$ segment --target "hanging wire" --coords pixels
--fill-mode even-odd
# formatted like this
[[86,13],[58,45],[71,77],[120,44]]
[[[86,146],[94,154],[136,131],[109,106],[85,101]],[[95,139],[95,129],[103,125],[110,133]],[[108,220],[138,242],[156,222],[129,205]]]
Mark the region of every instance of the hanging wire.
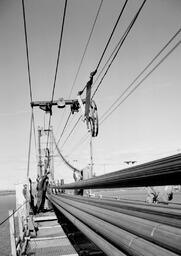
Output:
[[71,116],[71,112],[70,112],[66,122],[63,129],[61,134],[57,142],[57,146],[59,144],[60,140],[62,137],[68,124],[69,120]]
[[[144,0],[141,5],[139,9],[131,22],[127,28],[125,32],[121,38],[119,42],[114,50],[114,52],[116,48],[117,49],[113,58],[107,69],[102,78],[100,82],[94,92],[92,96],[92,98],[94,97],[103,80],[112,64],[116,57],[120,49],[129,33],[134,24],[138,17],[143,7],[146,2],[146,0]],[[109,44],[115,30],[118,23],[127,3],[127,1],[126,0],[122,9],[115,25],[107,43],[102,55],[100,59],[102,62],[102,59]],[[70,136],[68,136],[66,141],[65,141],[63,145],[64,145]],[[100,60],[97,66],[98,68],[100,64]],[[83,91],[85,89],[84,87]],[[72,131],[73,133],[73,130]]]
[[[128,1],[129,0],[126,0],[122,8],[115,24],[111,33],[104,49],[98,63],[96,68],[95,70],[95,74],[96,74],[99,67],[103,58],[108,47],[115,31],[118,24],[125,8]],[[86,88],[87,85],[85,85],[81,92],[82,94]]]
[[[26,16],[24,0],[22,0],[23,19],[24,29],[25,40],[26,54],[27,63],[28,75],[29,86],[30,100],[30,104],[33,100],[33,96],[32,89],[31,79],[30,64],[29,55],[28,38],[27,33]],[[35,125],[34,112],[32,107],[31,119],[31,123],[30,126],[31,126],[30,130],[29,147],[28,158],[27,175],[28,178],[29,174],[29,169],[30,161],[31,147],[32,131],[32,127],[33,125],[34,135],[35,150],[36,152],[37,147],[36,140]]]
[[143,7],[146,2],[146,0],[144,0],[138,11],[129,25],[123,35],[118,43],[118,45],[116,47],[117,49],[113,57],[104,74],[96,88],[92,96],[92,98],[94,97],[103,81],[103,80],[105,77],[111,66],[123,44],[129,33],[134,25],[134,24],[136,21]]
[[[56,65],[55,74],[54,79],[52,92],[51,103],[53,102],[55,90],[56,85],[57,75],[59,64],[60,54],[61,50],[62,42],[64,27],[66,13],[67,5],[67,0],[65,0],[64,9],[63,15],[63,19],[62,24],[60,37],[58,51]],[[48,128],[47,142],[47,146],[46,146],[48,149],[49,136],[50,132],[51,120],[51,115],[50,113]]]
[[[103,0],[101,0],[100,3],[100,4],[97,11],[96,16],[93,23],[88,39],[82,56],[81,59],[80,63],[79,64],[78,69],[76,73],[75,79],[74,80],[68,97],[69,100],[72,94],[73,89],[76,83],[77,79],[78,76],[84,59],[90,42],[95,26],[101,9],[103,2]],[[67,127],[70,117],[70,115],[69,115],[66,120],[65,125],[58,141],[58,145],[59,143],[59,142],[62,137],[66,127]],[[64,113],[64,116],[61,118],[63,119],[65,115]]]
[[27,172],[27,177],[29,177],[30,162],[31,148],[32,135],[33,121],[33,110],[32,110],[30,123],[30,127],[29,142],[28,157]]
[[59,148],[57,143],[56,142],[54,135],[53,133],[53,141],[57,150],[58,153],[61,158],[65,163],[68,167],[70,167],[73,171],[77,171],[79,172],[82,171],[78,169],[71,165],[67,159],[63,156]]
[[80,116],[74,125],[67,137],[63,144],[62,143],[61,149],[61,151],[63,147],[66,143],[75,129],[76,128],[78,124],[81,119],[81,116]]
[[111,105],[102,116],[101,119],[105,116],[118,101],[123,97],[126,93],[134,84],[143,74],[153,63],[162,53],[172,42],[179,34],[181,32],[181,28],[180,27],[177,31],[171,38],[163,47],[146,66],[136,77],[131,83],[123,92]]
[[3,224],[9,219],[21,208],[27,203],[29,202],[27,201],[25,201],[21,206],[14,210],[13,209],[13,213],[3,220],[0,224],[0,226]]
[[100,10],[102,6],[103,0],[101,0],[99,7],[97,11],[97,13],[93,23],[93,25],[88,38],[84,51],[79,65],[78,68],[76,75],[74,80],[70,91],[69,98],[71,97],[72,91],[74,87],[81,67],[86,54],[87,49],[91,39],[96,23],[100,12]]
[[[100,125],[118,108],[138,87],[151,75],[153,71],[157,69],[160,64],[179,46],[181,42],[180,40],[166,55],[165,55],[151,71],[137,84],[123,100],[108,114],[106,113],[108,113],[113,106],[117,103],[138,79],[150,66],[160,55],[170,44],[176,37],[181,31],[181,27],[172,37],[156,55],[148,64],[133,81],[127,88],[116,100],[107,110],[107,111],[102,115]],[[76,149],[84,143],[88,139],[88,135],[86,133],[80,140],[72,150],[70,154],[72,154],[74,151]],[[105,118],[102,117],[106,116],[105,117]],[[107,116],[105,115],[107,114]]]
[[[101,56],[96,68],[97,71],[99,67],[102,60],[109,45],[114,33],[119,22],[122,15],[127,4],[128,0],[126,0],[122,8],[115,24],[111,33],[104,49]],[[81,62],[79,66],[78,71],[75,78],[73,85],[74,87],[74,84],[77,78],[80,68],[81,65],[89,42],[97,19],[102,3],[101,1],[96,17],[96,18],[94,22],[93,27],[90,34],[86,47],[84,51],[84,53],[82,57]],[[71,133],[70,133],[65,141],[62,146],[63,147],[69,138],[73,131],[77,125],[81,118],[79,118],[78,121],[71,131]],[[85,90],[86,86],[85,86],[82,91],[83,92]],[[70,96],[72,92],[72,88],[71,91]]]
[[101,123],[99,124],[101,124],[116,110],[130,95],[143,83],[146,79],[147,78],[161,65],[159,64],[162,64],[171,53],[180,45],[181,41],[181,39],[168,53],[164,56],[152,70],[137,84],[128,94],[117,106],[113,108],[111,112],[108,114],[107,115],[102,121],[101,119]]
[[22,0],[23,17],[24,30],[25,40],[26,51],[27,63],[28,72],[29,86],[30,98],[31,102],[33,101],[32,90],[31,79],[30,66],[29,55],[28,38],[27,34],[26,21],[26,16],[25,9],[24,0]]

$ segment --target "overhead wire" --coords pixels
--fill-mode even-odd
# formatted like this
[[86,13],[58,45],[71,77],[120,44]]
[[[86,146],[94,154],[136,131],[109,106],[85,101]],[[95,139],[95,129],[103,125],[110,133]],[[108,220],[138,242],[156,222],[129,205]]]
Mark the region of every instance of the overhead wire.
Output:
[[[53,102],[55,91],[57,76],[59,64],[60,54],[61,50],[62,42],[64,27],[65,20],[66,14],[67,4],[67,0],[65,0],[64,8],[63,17],[61,29],[61,32],[59,42],[58,51],[56,64],[55,73],[53,85],[51,100],[51,104]],[[50,132],[51,122],[51,115],[50,113],[49,120],[48,128],[47,143],[47,148],[48,146],[49,136]]]
[[61,147],[61,150],[66,143],[75,129],[76,128],[78,124],[81,119],[82,116],[81,115],[78,119],[69,133]]
[[146,66],[136,77],[130,84],[116,100],[111,105],[102,116],[101,119],[107,114],[105,113],[108,113],[115,104],[123,97],[126,93],[134,84],[143,74],[153,63],[163,52],[171,43],[179,34],[181,32],[181,28],[179,28],[170,39],[160,50],[151,60]]
[[[98,70],[99,67],[103,58],[108,47],[113,36],[117,26],[123,13],[128,2],[128,0],[126,0],[124,3],[124,4],[114,25],[114,26],[104,49],[99,60],[95,70]],[[97,19],[100,9],[100,8],[102,4],[102,3],[101,1],[99,8],[94,22],[93,27],[91,30],[90,37],[89,35],[88,41],[86,45],[86,47],[84,51],[84,53],[85,53],[86,50],[91,36]],[[67,141],[70,136],[68,135],[67,139],[66,140],[62,146],[63,147]],[[81,61],[82,62],[85,55],[85,54],[83,54]],[[78,74],[77,74],[76,73],[76,77],[74,81],[76,81]],[[82,91],[83,92],[85,90],[86,86],[85,86]],[[72,133],[74,129],[72,129],[70,134]],[[82,64],[81,62],[79,66],[79,68],[81,64]],[[80,117],[78,121],[79,123],[80,119]],[[78,72],[77,73],[79,72],[79,70],[78,68]]]
[[60,140],[62,137],[65,131],[68,124],[69,120],[71,116],[71,111],[68,116],[67,120],[62,131],[62,133],[61,133],[59,138],[57,142],[57,146],[59,144]]
[[[24,0],[22,0],[23,19],[24,31],[25,40],[26,54],[27,64],[28,76],[29,88],[30,100],[30,104],[33,100],[32,85],[31,80],[30,63],[29,53],[28,38],[27,31],[26,18],[26,14]],[[31,120],[31,122],[30,126],[31,126],[30,130],[29,143],[28,160],[27,171],[27,178],[29,175],[29,171],[30,159],[31,149],[32,131],[32,125],[33,127],[34,133],[35,151],[37,150],[36,142],[35,125],[34,112],[32,107]]]
[[32,110],[30,123],[30,127],[29,142],[28,157],[27,172],[27,177],[29,177],[30,163],[31,148],[32,135],[33,121],[33,110]]
[[57,143],[56,142],[54,135],[53,133],[53,141],[54,143],[58,153],[61,158],[65,163],[67,165],[74,171],[77,171],[79,172],[82,171],[78,169],[71,165],[67,159],[63,156],[59,148]]
[[27,33],[26,18],[26,14],[25,9],[24,0],[22,0],[23,17],[24,30],[25,40],[26,52],[27,62],[28,74],[29,84],[30,100],[32,103],[33,99],[32,89],[31,80],[30,65],[29,54],[28,39]]
[[[69,100],[72,94],[73,89],[75,86],[77,79],[78,76],[84,59],[90,42],[95,26],[101,9],[103,2],[103,0],[101,0],[95,17],[91,30],[89,34],[89,36],[86,44],[85,47],[84,51],[79,64],[78,69],[75,76],[71,89],[69,94],[68,98]],[[58,145],[59,143],[59,142],[62,137],[64,132],[65,132],[65,128],[67,127],[70,117],[70,115],[68,116],[66,121],[62,132],[58,141]],[[63,115],[62,119],[64,117]]]
[[163,57],[151,71],[142,79],[141,80],[128,94],[118,105],[114,107],[110,113],[108,113],[106,117],[104,117],[101,121],[101,125],[117,108],[134,92],[149,76],[150,76],[156,68],[158,68],[161,63],[162,65],[162,61],[163,63],[167,57],[180,45],[181,41],[181,39],[167,54]]
[[[125,8],[128,2],[128,0],[126,0],[124,3],[124,4],[120,12],[116,22],[109,37],[109,38],[103,51],[97,65],[95,69],[95,73],[97,72],[103,58],[109,45],[111,40],[113,36],[117,26],[120,20],[120,18],[121,18]],[[82,90],[82,94],[86,88],[86,84]]]
[[[101,80],[95,90],[92,96],[92,98],[94,97],[103,80],[112,64],[116,57],[119,51],[125,40],[135,23],[143,7],[146,2],[146,0],[144,0],[141,5],[137,12],[132,20],[121,38],[115,48],[111,54],[113,57],[105,72]],[[98,63],[97,68],[99,67],[100,63],[102,60],[106,50],[109,44],[114,32],[117,25],[124,10],[127,3],[127,1],[126,0],[123,6],[121,11],[117,20],[107,43],[102,54],[99,62]],[[113,55],[113,53],[115,53],[114,56]],[[84,88],[83,91],[85,88],[84,86]],[[109,58],[110,60],[110,57]]]
[[79,64],[78,69],[76,73],[75,79],[74,80],[69,94],[69,98],[71,97],[72,91],[74,87],[77,80],[77,78],[79,74],[81,67],[87,51],[92,35],[97,21],[99,15],[103,2],[103,0],[101,0],[100,4],[97,11],[96,16],[93,23],[88,39],[84,50],[83,54],[81,58],[81,60]]
[[120,50],[128,35],[134,25],[134,24],[136,21],[143,7],[146,2],[146,0],[144,0],[141,5],[139,9],[129,25],[123,35],[115,48],[116,49],[117,49],[114,55],[105,72],[99,83],[96,88],[92,96],[92,98],[94,97],[103,81],[103,80],[105,77],[110,68],[113,63],[113,62],[117,56],[119,52],[119,50]]
[[[100,125],[108,118],[111,113],[104,119],[104,117],[111,109],[126,93],[135,83],[143,74],[163,52],[172,42],[179,34],[181,32],[181,28],[179,28],[176,32],[170,39],[160,50],[152,59],[146,66],[136,77],[131,83],[125,90],[111,105],[100,118],[101,120]],[[143,83],[146,78],[164,61],[175,49],[178,45],[179,47],[180,42],[178,42],[173,49],[169,52],[163,58],[148,74],[143,78],[137,86],[137,87]],[[84,135],[80,140],[78,145],[71,150],[71,155],[75,148],[77,149],[80,145],[84,143],[88,137],[87,135]],[[126,100],[131,93],[133,93],[136,88],[124,99],[120,103],[112,112],[116,110],[119,106],[121,104]]]

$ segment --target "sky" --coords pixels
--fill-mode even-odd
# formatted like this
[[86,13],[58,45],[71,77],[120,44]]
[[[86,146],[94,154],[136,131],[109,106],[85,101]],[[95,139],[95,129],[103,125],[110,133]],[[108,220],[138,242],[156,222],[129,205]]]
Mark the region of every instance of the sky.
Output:
[[[181,49],[179,45],[168,57],[109,117],[100,125],[98,137],[93,138],[93,150],[94,172],[98,175],[127,167],[125,161],[134,161],[138,164],[151,160],[181,152],[181,124],[180,115],[181,103],[180,99],[181,91],[180,83]],[[0,0],[0,132],[0,189],[12,189],[16,184],[25,182],[27,172],[28,150],[31,111],[23,23],[21,0]],[[145,5],[136,22],[96,94],[94,99],[97,105],[100,119],[103,114],[109,107],[160,50],[165,45],[181,26],[181,0],[159,0],[155,1],[147,0]],[[64,4],[64,0],[25,0],[27,27],[32,85],[33,100],[47,100],[51,99],[62,19]],[[54,98],[55,100],[61,97],[68,99],[72,85],[94,21],[100,2],[99,0],[68,0],[62,44]],[[76,98],[78,91],[82,89],[89,79],[89,74],[95,69],[124,2],[119,0],[104,0],[88,47],[72,93],[71,98]],[[70,122],[59,144],[62,153],[72,164],[81,169],[90,163],[89,144],[89,139],[80,144],[81,139],[87,132],[85,123],[81,121],[63,147],[62,146],[74,124],[79,117],[81,113],[71,116]],[[121,19],[100,66],[98,74],[141,4],[142,0],[129,0]],[[70,110],[69,108],[62,110],[53,107],[52,124],[56,139],[60,136]],[[55,175],[56,179],[64,178],[66,183],[72,181],[72,172],[56,154],[55,161]],[[49,115],[48,117],[40,108],[34,109],[36,131],[38,126],[47,128]],[[33,139],[32,142],[30,176],[35,180],[37,169],[36,158],[37,154]],[[180,33],[160,58],[152,67],[181,39]]]

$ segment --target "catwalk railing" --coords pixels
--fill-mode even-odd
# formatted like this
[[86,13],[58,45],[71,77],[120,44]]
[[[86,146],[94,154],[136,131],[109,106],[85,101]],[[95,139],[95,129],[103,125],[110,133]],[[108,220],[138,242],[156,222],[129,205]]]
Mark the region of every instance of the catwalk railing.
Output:
[[154,161],[120,171],[104,175],[84,181],[60,186],[53,186],[49,188],[47,194],[49,199],[57,210],[66,217],[107,255],[119,256],[124,255],[132,255],[136,256],[140,255],[149,256],[181,255],[181,205],[178,204],[173,206],[158,204],[148,204],[139,201],[117,200],[110,200],[71,195],[61,193],[55,194],[53,193],[65,189],[108,188],[129,187],[163,185],[169,185],[178,184],[181,179],[181,154]]

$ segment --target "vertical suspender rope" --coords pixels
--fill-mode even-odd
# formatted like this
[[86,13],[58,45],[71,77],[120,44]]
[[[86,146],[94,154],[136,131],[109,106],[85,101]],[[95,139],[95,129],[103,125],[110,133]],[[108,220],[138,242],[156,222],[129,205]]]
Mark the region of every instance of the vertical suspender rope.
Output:
[[[63,19],[62,23],[61,32],[59,44],[57,59],[55,73],[54,81],[53,86],[52,94],[51,103],[53,102],[55,90],[57,75],[59,63],[61,48],[63,35],[64,27],[66,13],[67,5],[67,0],[65,0],[64,8]],[[50,112],[49,122],[48,129],[47,142],[46,146],[48,149],[49,136],[49,132],[51,124],[51,114]]]
[[32,110],[30,122],[30,129],[29,140],[29,144],[28,157],[27,172],[27,178],[29,178],[30,163],[31,148],[32,133],[33,123],[33,108]]

